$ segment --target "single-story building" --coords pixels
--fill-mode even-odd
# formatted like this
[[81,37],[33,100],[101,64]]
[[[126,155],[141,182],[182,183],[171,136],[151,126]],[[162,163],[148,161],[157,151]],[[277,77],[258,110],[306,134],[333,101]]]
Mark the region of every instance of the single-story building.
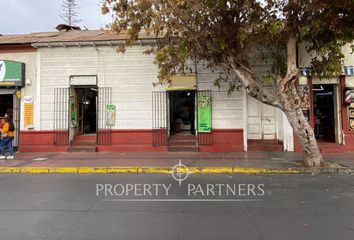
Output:
[[[12,109],[14,119],[16,123],[16,141],[20,151],[112,151],[121,152],[140,151],[180,151],[233,152],[259,150],[299,151],[299,145],[285,116],[280,110],[263,104],[248,96],[243,89],[228,94],[228,83],[221,83],[220,87],[215,85],[214,81],[222,72],[208,70],[202,63],[196,63],[189,74],[173,77],[170,85],[156,85],[158,72],[157,66],[153,62],[155,56],[142,53],[157,40],[142,33],[138,41],[123,54],[116,51],[117,44],[124,43],[126,36],[103,30],[72,30],[44,33],[0,36],[0,64],[7,66],[0,71],[0,116],[6,113],[7,109]],[[332,79],[325,83],[306,75],[306,53],[300,53],[299,62],[304,76],[300,78],[300,85],[309,97],[309,108],[304,110],[314,128],[318,138],[332,149],[332,145],[342,145],[344,150],[354,151],[354,144],[349,145],[351,137],[350,124],[350,109],[342,100],[343,91],[353,80],[345,73],[336,80]],[[252,60],[253,67],[259,72],[265,72],[270,68],[257,53]],[[348,66],[354,65],[352,54],[346,57]],[[324,130],[324,126],[333,126],[333,131]],[[321,106],[330,106],[331,110],[321,108]],[[265,83],[271,89],[275,87],[271,84]]]

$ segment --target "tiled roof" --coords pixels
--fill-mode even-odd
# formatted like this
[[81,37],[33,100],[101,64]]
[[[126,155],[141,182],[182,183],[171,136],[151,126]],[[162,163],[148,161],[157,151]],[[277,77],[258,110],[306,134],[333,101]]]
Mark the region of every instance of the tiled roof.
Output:
[[[128,34],[116,34],[115,32],[108,30],[72,30],[70,31],[44,32],[26,34],[16,35],[6,35],[0,36],[0,45],[17,44],[45,43],[60,42],[79,42],[102,41],[106,41],[123,40],[128,39]],[[149,36],[143,32],[139,34],[139,39],[156,39],[153,35]]]

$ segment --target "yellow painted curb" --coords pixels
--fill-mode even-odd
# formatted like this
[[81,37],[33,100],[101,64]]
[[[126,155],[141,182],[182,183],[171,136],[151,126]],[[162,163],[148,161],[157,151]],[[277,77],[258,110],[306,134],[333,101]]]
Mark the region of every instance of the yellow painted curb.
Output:
[[107,173],[136,173],[138,172],[138,168],[123,168],[117,167],[113,167],[111,168],[107,168]]
[[16,167],[1,167],[0,169],[0,173],[20,173],[21,171],[21,169]]
[[73,173],[78,173],[78,168],[49,168],[48,171],[49,169],[48,173],[64,173],[68,174]]
[[[157,173],[168,174],[172,172],[172,168],[155,168],[153,167],[149,168],[127,167],[128,168],[120,167],[81,167],[77,168],[73,167],[53,168],[47,168],[25,167],[0,167],[0,173],[16,173],[39,174],[51,173],[56,174],[68,174],[77,173],[82,174],[99,173],[101,174],[108,173]],[[231,173],[252,174],[297,174],[302,172],[300,170],[288,169],[274,169],[252,168],[199,168],[193,167],[191,168],[179,168],[178,171],[182,173],[188,173],[219,174],[226,173],[233,174]]]
[[92,168],[89,167],[85,168],[78,168],[78,173],[82,174],[89,173],[107,173],[107,168]]
[[169,173],[172,171],[168,168],[144,168],[140,170],[142,171],[140,172],[145,173]]
[[43,168],[37,167],[39,168],[31,167],[23,167],[25,168],[20,168],[20,172],[22,173],[35,174],[45,173],[49,173],[49,169],[47,168]]
[[201,171],[201,173],[215,174],[220,173],[233,173],[233,168],[202,168]]

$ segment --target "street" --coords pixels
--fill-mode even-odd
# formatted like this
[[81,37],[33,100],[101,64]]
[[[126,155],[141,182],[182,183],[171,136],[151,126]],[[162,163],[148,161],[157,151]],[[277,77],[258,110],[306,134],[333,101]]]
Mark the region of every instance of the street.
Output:
[[[101,175],[57,174],[30,175],[22,174],[0,174],[0,240],[68,240],[149,239],[154,240],[161,239],[245,239],[249,240],[258,239],[318,239],[325,240],[354,239],[354,175],[249,175],[215,174],[211,175],[193,174],[179,184],[170,174],[105,174]],[[261,187],[264,192],[260,191],[255,194],[245,189],[255,185]],[[236,186],[237,196],[232,195],[232,186]],[[149,185],[156,187],[145,191]]]

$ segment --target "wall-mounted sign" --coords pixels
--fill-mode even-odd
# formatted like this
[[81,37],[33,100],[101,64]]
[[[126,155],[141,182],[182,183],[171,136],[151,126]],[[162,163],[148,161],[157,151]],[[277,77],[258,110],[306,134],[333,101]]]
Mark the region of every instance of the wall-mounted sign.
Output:
[[171,81],[170,84],[166,90],[192,90],[196,89],[197,83],[196,75],[194,74],[187,74],[185,75],[176,75],[171,77]]
[[77,118],[77,114],[75,106],[75,101],[74,97],[70,97],[69,103],[70,107],[70,115],[71,123],[72,127],[77,127],[77,122],[78,124]]
[[17,62],[13,61],[6,61],[8,60],[1,61],[0,59],[0,87],[3,86],[18,86],[22,87],[24,82],[25,68],[25,67],[24,63]]
[[205,133],[210,133],[211,131],[211,100],[210,96],[198,96],[198,132]]
[[80,75],[74,76],[74,75],[69,77],[69,84],[75,86],[93,86],[97,85],[97,76],[95,75]]
[[33,101],[32,97],[28,96],[27,95],[24,99],[24,127],[28,129],[33,128]]
[[106,105],[106,125],[109,126],[113,126],[115,125],[116,113],[116,106],[114,105]]

